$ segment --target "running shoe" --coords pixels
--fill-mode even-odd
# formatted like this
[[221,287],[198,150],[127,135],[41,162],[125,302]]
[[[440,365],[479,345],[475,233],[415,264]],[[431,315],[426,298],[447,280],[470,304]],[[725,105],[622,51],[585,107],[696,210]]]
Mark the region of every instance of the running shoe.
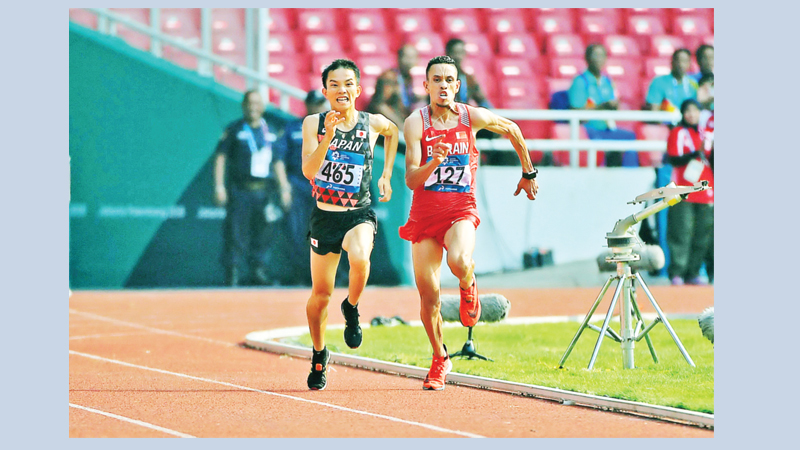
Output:
[[308,387],[312,390],[324,390],[327,384],[327,377],[328,363],[330,359],[330,354],[326,346],[322,351],[318,352],[316,350],[312,350],[311,370],[307,380]]
[[444,390],[445,387],[446,377],[452,369],[452,363],[445,345],[444,349],[446,356],[442,357],[437,357],[434,353],[432,360],[432,365],[423,383],[423,390],[434,390],[439,391]]
[[341,303],[341,310],[344,316],[346,322],[346,326],[344,332],[344,339],[346,344],[353,349],[358,348],[362,342],[362,331],[359,322],[359,315],[357,305],[354,306],[349,303],[348,297]]
[[460,289],[459,319],[463,326],[468,327],[472,327],[476,325],[480,318],[481,314],[481,305],[479,299],[477,285],[477,279],[475,275],[473,275],[473,283],[467,290]]

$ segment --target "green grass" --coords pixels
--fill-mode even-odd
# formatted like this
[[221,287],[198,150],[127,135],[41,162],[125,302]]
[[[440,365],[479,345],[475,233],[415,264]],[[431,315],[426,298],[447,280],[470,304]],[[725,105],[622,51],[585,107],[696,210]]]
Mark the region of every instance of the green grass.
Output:
[[[559,361],[579,326],[576,322],[524,325],[487,324],[476,327],[472,333],[479,354],[492,358],[494,362],[453,358],[454,372],[560,389],[714,414],[714,356],[712,344],[702,336],[696,320],[670,320],[671,324],[696,365],[693,369],[684,359],[662,323],[649,332],[660,363],[654,363],[644,339],[635,344],[635,369],[623,369],[620,344],[610,339],[604,341],[593,370],[586,370],[598,335],[594,330],[586,329],[562,369],[558,369]],[[431,348],[423,327],[393,326],[364,329],[364,340],[360,349],[352,350],[344,344],[342,330],[331,330],[326,333],[326,342],[331,351],[428,368],[430,364]],[[451,353],[461,349],[467,337],[467,328],[445,328],[445,341]],[[292,341],[301,345],[311,346],[310,336],[304,335]],[[619,333],[619,324],[612,321],[611,327]]]

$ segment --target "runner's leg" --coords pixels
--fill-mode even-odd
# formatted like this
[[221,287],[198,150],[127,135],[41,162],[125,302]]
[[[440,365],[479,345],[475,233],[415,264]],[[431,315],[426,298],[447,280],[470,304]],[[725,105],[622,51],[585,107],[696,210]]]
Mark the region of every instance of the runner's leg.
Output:
[[441,262],[444,250],[434,238],[427,238],[412,245],[412,254],[415,276],[415,280],[420,296],[421,307],[420,312],[420,318],[423,323],[435,356],[443,357],[446,355],[443,345],[443,335],[441,314],[440,287]]
[[325,346],[324,339],[324,335],[327,323],[327,307],[334,289],[336,272],[339,260],[341,255],[336,253],[329,253],[325,255],[320,255],[311,250],[311,260],[312,294],[308,301],[306,310],[310,333],[314,345],[314,349],[321,352]]
[[463,289],[467,289],[473,284],[473,275],[475,263],[472,257],[475,248],[476,232],[474,224],[469,220],[464,219],[457,222],[452,225],[445,235],[444,242],[447,249],[447,263],[451,271],[459,280],[459,286]]
[[348,296],[351,305],[357,305],[361,295],[366,285],[370,270],[370,257],[374,241],[374,229],[371,223],[364,222],[358,225],[347,232],[342,243],[342,248],[348,253],[348,261],[350,266]]

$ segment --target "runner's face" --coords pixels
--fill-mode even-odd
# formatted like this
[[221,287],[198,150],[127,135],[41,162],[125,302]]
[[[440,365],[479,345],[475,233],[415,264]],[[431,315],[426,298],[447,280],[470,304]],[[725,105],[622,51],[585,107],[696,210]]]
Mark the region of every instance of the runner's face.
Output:
[[429,94],[431,103],[441,107],[448,107],[455,99],[455,95],[459,90],[460,86],[460,82],[457,77],[457,70],[452,64],[436,64],[430,67],[427,80],[423,83],[428,94]]
[[323,93],[330,103],[332,109],[336,111],[343,111],[355,108],[355,101],[360,95],[362,90],[356,79],[355,73],[352,69],[338,68],[328,73],[327,84],[327,89],[323,89]]

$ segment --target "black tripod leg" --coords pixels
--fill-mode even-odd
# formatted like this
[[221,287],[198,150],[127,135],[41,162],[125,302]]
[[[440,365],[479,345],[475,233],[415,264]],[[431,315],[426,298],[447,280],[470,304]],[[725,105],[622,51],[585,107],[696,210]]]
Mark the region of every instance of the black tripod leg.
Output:
[[449,356],[452,357],[458,357],[470,359],[476,358],[489,361],[494,362],[493,360],[489,358],[479,354],[476,351],[476,347],[472,338],[472,334],[473,328],[469,326],[468,336],[467,340],[461,350],[454,353]]

